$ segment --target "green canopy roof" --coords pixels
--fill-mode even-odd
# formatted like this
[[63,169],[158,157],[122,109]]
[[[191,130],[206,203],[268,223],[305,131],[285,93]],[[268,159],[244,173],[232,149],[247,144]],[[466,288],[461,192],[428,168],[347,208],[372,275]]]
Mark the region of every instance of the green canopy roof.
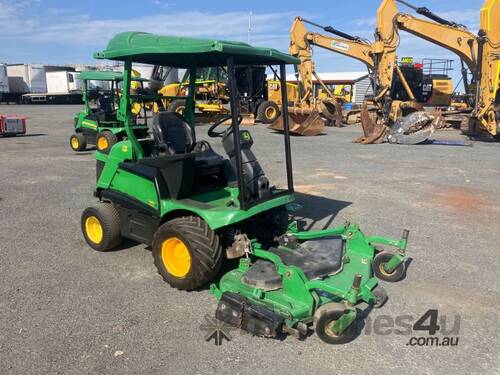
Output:
[[[82,80],[89,80],[110,81],[123,81],[123,72],[107,71],[98,71],[90,70],[88,71],[83,71],[75,78]],[[132,81],[148,81],[147,79],[139,77],[132,77]]]
[[128,60],[135,62],[183,68],[188,68],[192,66],[203,67],[225,65],[227,57],[233,56],[235,64],[252,65],[299,64],[299,59],[271,48],[253,47],[246,43],[214,40],[198,39],[174,36],[163,36],[140,32],[124,32],[113,37],[104,51],[95,53],[94,57],[100,59],[107,59],[123,61]]
[[122,81],[123,79],[123,75],[121,72],[107,71],[82,71],[77,77],[77,79],[84,80],[90,80],[111,81]]

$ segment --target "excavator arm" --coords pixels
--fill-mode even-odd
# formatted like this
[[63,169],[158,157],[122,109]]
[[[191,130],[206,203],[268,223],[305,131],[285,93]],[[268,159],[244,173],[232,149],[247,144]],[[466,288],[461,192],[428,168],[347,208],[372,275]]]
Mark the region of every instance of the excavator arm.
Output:
[[[404,0],[390,0],[396,1],[405,5],[416,11],[416,13],[430,19],[431,21],[421,19],[405,13],[399,13],[396,17],[396,21],[398,29],[403,30],[425,40],[442,47],[450,51],[459,56],[462,62],[466,64],[473,76],[474,81],[476,81],[477,61],[477,56],[478,48],[476,35],[469,31],[463,26],[451,21],[445,19],[435,14],[425,7],[416,7]],[[468,92],[468,79],[466,71],[463,70],[464,84]]]
[[446,49],[458,55],[467,65],[471,72],[477,71],[477,43],[476,36],[468,30],[446,25],[438,24],[434,22],[423,20],[405,13],[399,13],[396,19],[398,28]]
[[[360,38],[351,36],[334,29],[330,26],[324,27],[304,19],[300,17],[296,17],[293,22],[290,32],[290,46],[289,53],[295,56],[312,58],[312,50],[311,45],[313,45],[357,59],[363,63],[372,71],[374,63],[371,53],[371,45]],[[337,37],[327,36],[314,32],[308,31],[305,25],[306,23],[311,24],[320,28],[327,32],[341,35],[344,37]]]
[[500,140],[500,128],[498,124],[496,105],[497,94],[500,81],[500,22],[498,22],[498,16],[500,13],[500,0],[485,0],[480,15],[480,26],[478,42],[478,67],[477,72],[479,85],[477,85],[476,98],[476,105],[473,114],[472,120],[479,123],[483,127],[492,135]]

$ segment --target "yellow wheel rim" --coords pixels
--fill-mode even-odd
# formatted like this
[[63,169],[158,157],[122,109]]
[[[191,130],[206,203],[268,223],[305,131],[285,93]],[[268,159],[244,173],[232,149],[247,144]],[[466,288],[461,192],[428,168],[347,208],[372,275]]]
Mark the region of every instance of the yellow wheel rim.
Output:
[[103,238],[103,229],[101,224],[98,218],[94,216],[89,216],[85,221],[85,226],[86,234],[89,240],[94,243],[96,244],[100,244]]
[[79,141],[76,137],[72,137],[70,143],[72,148],[75,149],[75,150],[79,148]]
[[269,107],[265,110],[265,114],[267,119],[271,119],[275,117],[276,113],[276,112],[275,108],[271,107]]
[[191,267],[191,256],[187,247],[182,240],[176,237],[172,237],[167,239],[163,241],[161,248],[161,255],[163,263],[168,272],[172,275],[176,277],[182,278],[186,276],[189,272]]
[[181,115],[183,115],[185,110],[185,107],[183,106],[178,107],[175,111],[177,113]]
[[104,150],[108,148],[109,146],[108,140],[103,136],[100,136],[98,139],[97,144],[97,148],[100,150]]

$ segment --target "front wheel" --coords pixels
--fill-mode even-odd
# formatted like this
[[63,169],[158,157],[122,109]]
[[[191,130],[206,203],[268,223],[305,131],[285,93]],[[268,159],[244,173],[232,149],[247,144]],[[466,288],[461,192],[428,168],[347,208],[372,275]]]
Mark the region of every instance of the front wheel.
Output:
[[222,248],[217,234],[211,230],[207,223],[197,216],[187,216],[174,219],[160,226],[154,236],[152,254],[159,273],[167,283],[180,290],[194,290],[205,285],[216,276],[219,271],[222,260]]
[[94,206],[88,208],[83,211],[81,219],[81,228],[85,239],[89,246],[95,250],[100,251],[105,251],[110,250],[119,245],[122,240],[120,225],[119,213],[118,212],[113,204],[101,202]]
[[70,138],[70,146],[73,151],[78,152],[85,151],[87,145],[85,136],[81,133],[74,133]]

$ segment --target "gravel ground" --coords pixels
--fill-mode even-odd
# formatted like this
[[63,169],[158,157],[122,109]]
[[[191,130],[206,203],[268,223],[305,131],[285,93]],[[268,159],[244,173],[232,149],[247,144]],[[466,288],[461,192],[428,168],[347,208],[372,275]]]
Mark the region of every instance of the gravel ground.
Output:
[[[412,260],[405,280],[394,284],[383,283],[391,298],[382,309],[371,311],[362,332],[353,342],[340,346],[328,346],[313,335],[302,341],[289,337],[281,341],[254,337],[238,332],[232,332],[232,341],[219,346],[205,340],[200,328],[206,314],[213,315],[217,303],[207,290],[187,293],[171,289],[157,274],[147,246],[128,243],[116,251],[101,253],[91,251],[82,238],[79,223],[81,211],[96,201],[92,195],[95,173],[92,151],[76,154],[69,149],[68,140],[77,106],[0,106],[0,113],[25,113],[28,117],[28,136],[0,140],[0,374],[56,374],[243,373],[393,373],[455,374],[500,373],[499,334],[500,283],[499,278],[500,198],[499,143],[475,141],[473,147],[370,145],[351,144],[351,140],[362,132],[359,126],[327,129],[324,136],[292,139],[294,173],[298,201],[305,207],[297,214],[313,228],[340,224],[346,219],[358,222],[366,233],[399,237],[403,228],[411,229],[408,253]],[[438,309],[442,329],[434,337],[458,336],[458,346],[408,346],[411,337],[430,337],[425,331],[397,333],[390,323],[404,318],[411,324],[429,309]],[[284,181],[281,137],[260,125],[251,129],[255,142],[254,150],[272,182],[279,184]],[[463,139],[456,131],[443,131],[435,136],[444,139]],[[453,324],[459,320],[460,328],[451,333]],[[206,133],[206,127],[199,127],[200,133]]]

